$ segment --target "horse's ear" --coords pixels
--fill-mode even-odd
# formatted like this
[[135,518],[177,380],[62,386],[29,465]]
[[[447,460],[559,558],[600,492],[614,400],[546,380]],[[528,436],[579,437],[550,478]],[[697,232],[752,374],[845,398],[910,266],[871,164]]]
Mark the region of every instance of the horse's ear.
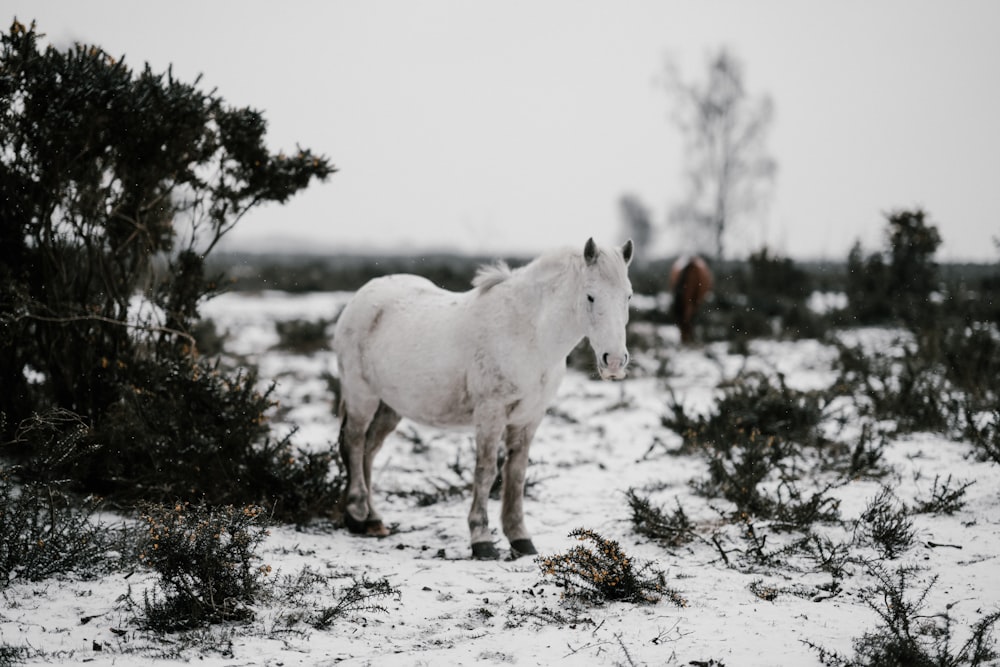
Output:
[[586,243],[584,251],[584,257],[588,265],[594,264],[597,260],[599,251],[592,237],[591,236]]
[[633,257],[634,247],[633,241],[630,238],[623,246],[621,250],[623,258],[627,266],[630,263]]

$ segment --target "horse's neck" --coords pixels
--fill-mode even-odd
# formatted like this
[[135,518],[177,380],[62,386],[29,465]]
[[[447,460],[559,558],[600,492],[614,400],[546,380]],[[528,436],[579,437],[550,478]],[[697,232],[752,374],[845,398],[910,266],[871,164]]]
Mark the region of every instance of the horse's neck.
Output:
[[565,269],[545,271],[530,289],[533,298],[524,300],[525,305],[529,305],[532,312],[528,313],[526,320],[534,323],[536,329],[532,333],[532,338],[536,341],[541,354],[554,360],[564,359],[586,334],[581,321],[579,298],[580,288],[578,282],[581,278],[578,271]]

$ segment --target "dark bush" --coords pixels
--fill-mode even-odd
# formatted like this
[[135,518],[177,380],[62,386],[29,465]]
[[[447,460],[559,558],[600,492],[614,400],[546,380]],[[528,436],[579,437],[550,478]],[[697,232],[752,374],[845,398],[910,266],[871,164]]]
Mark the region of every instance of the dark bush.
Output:
[[969,414],[968,408],[965,417],[965,424],[963,434],[973,445],[977,456],[980,460],[989,461],[1000,464],[1000,408],[993,408],[988,419],[981,425],[975,414]]
[[0,590],[17,581],[37,581],[60,574],[72,572],[81,577],[92,578],[104,573],[116,565],[113,554],[115,549],[122,549],[126,542],[126,530],[107,526],[95,518],[100,503],[94,498],[79,500],[65,493],[61,485],[49,484],[14,485],[8,470],[0,470]]
[[685,450],[697,446],[707,446],[724,453],[731,447],[731,443],[745,438],[752,431],[765,438],[774,438],[783,457],[786,445],[812,446],[822,443],[822,437],[818,427],[827,401],[819,392],[803,392],[789,388],[779,375],[776,385],[767,377],[757,372],[736,378],[726,389],[711,416],[692,418],[687,416],[675,400],[670,406],[672,414],[666,415],[662,420],[663,425],[684,436]]
[[942,367],[937,365],[909,346],[903,346],[901,356],[877,355],[868,357],[860,350],[838,344],[840,354],[838,363],[840,374],[838,384],[843,387],[852,387],[869,401],[862,405],[862,411],[877,420],[894,422],[897,434],[923,431],[949,433],[959,429],[963,407],[961,396],[947,380]]
[[759,485],[773,472],[778,471],[787,452],[774,436],[765,437],[753,430],[749,433],[740,433],[730,444],[727,452],[708,451],[709,476],[706,480],[695,481],[694,485],[699,494],[712,498],[721,496],[735,505],[734,517],[750,515],[763,518],[772,516],[775,505],[775,499],[761,490]]
[[881,323],[889,321],[899,321],[918,328],[934,321],[936,309],[931,299],[931,293],[938,288],[939,277],[938,268],[932,258],[941,242],[937,228],[927,223],[925,211],[896,211],[887,216],[887,244],[885,250],[863,258],[860,245],[856,244],[851,251],[848,260],[847,292],[851,315],[858,323]]
[[207,506],[179,503],[172,505],[145,505],[142,509],[142,525],[144,533],[139,545],[139,560],[159,575],[158,587],[144,597],[144,623],[151,629],[162,632],[185,630],[226,621],[246,621],[253,618],[251,605],[260,599],[264,588],[264,581],[271,569],[269,565],[262,564],[256,550],[266,536],[266,516],[262,507],[255,506],[211,508]]
[[109,408],[99,426],[77,436],[88,443],[85,451],[54,457],[53,453],[68,450],[70,443],[53,449],[51,437],[19,436],[28,454],[23,473],[41,481],[66,478],[128,510],[136,501],[168,502],[178,498],[193,498],[213,505],[259,503],[271,507],[275,516],[300,523],[312,516],[329,514],[337,504],[343,478],[330,475],[333,453],[297,450],[290,443],[291,434],[276,440],[269,437],[265,414],[273,406],[269,391],[260,392],[253,372],[229,376],[203,363],[142,363],[141,384],[124,387],[120,400]]
[[[208,275],[204,259],[247,211],[263,202],[283,202],[317,178],[322,180],[335,171],[326,159],[303,149],[290,155],[268,153],[263,116],[251,108],[228,108],[220,97],[145,68],[139,73],[96,46],[39,49],[39,34],[16,21],[0,39],[0,170],[0,358],[0,412],[6,415],[2,441],[17,440],[19,453],[39,457],[23,463],[26,474],[39,480],[71,475],[83,492],[110,493],[122,505],[142,496],[153,500],[210,496],[214,502],[273,502],[290,457],[287,443],[268,443],[264,421],[267,398],[255,389],[252,373],[230,374],[200,357],[195,343],[201,302],[220,291],[223,277]],[[55,410],[70,412],[85,425],[71,457],[50,470],[45,440],[16,435],[33,416]],[[315,473],[315,467],[298,468],[293,478]],[[297,502],[296,511],[324,502]]]

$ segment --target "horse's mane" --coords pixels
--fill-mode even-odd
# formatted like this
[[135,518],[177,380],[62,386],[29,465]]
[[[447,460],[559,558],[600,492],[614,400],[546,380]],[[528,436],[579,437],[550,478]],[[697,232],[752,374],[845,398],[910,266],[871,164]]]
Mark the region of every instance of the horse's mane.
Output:
[[479,289],[481,292],[485,292],[508,279],[513,273],[507,263],[499,259],[497,262],[491,265],[481,265],[472,281],[472,286]]
[[523,272],[553,269],[557,271],[564,271],[571,262],[572,257],[577,253],[569,248],[561,251],[555,251],[540,256],[525,266],[511,269],[506,262],[499,260],[493,264],[480,266],[472,282],[473,287],[484,293],[496,286]]

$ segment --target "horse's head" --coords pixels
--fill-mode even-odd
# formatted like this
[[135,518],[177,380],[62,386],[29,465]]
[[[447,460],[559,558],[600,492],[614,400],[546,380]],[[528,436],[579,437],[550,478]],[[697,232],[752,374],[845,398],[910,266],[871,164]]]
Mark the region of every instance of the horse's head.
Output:
[[598,370],[602,379],[623,379],[629,358],[626,345],[626,332],[632,288],[626,271],[633,255],[633,242],[628,240],[621,249],[599,250],[592,238],[587,241],[584,251],[584,265],[581,295],[586,333],[596,357]]

